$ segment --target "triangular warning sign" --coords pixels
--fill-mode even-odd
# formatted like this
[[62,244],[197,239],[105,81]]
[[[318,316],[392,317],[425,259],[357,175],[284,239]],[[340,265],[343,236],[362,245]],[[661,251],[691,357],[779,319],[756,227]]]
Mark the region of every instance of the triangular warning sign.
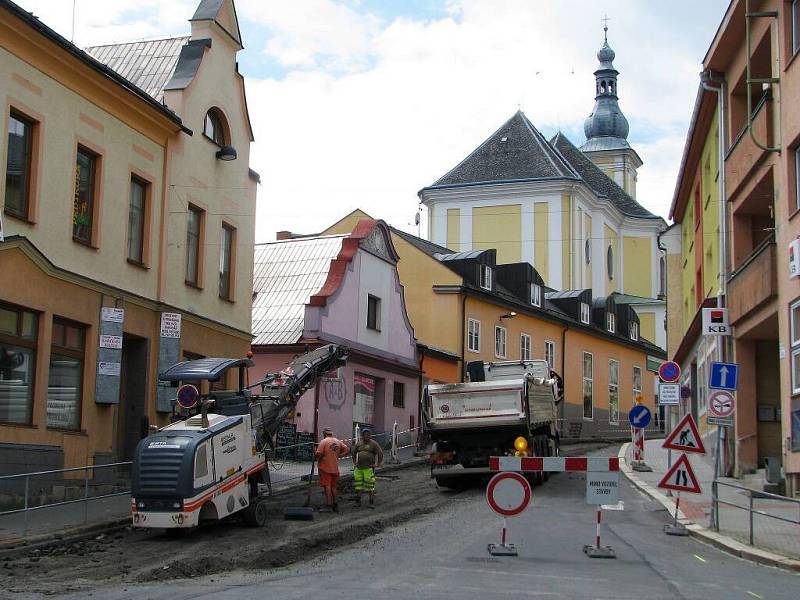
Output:
[[681,420],[664,442],[662,446],[664,448],[685,452],[704,454],[706,451],[694,420],[689,412]]
[[697,493],[701,493],[701,489],[696,477],[692,469],[687,456],[685,454],[681,454],[677,461],[673,465],[658,484],[658,487],[681,492]]

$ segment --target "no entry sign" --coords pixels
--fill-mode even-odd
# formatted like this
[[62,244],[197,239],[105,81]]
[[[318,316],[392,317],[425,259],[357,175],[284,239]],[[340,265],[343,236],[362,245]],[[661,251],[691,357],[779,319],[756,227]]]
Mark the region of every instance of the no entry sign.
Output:
[[501,472],[494,476],[488,484],[486,494],[488,504],[493,511],[504,517],[516,516],[523,512],[529,504],[532,494],[529,482],[519,473],[511,472]]

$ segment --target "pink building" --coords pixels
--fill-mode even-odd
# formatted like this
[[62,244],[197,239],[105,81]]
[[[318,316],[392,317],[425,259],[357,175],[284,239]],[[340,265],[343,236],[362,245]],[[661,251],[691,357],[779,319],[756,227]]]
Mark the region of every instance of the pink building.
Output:
[[398,256],[393,246],[387,225],[382,221],[362,219],[351,234],[293,238],[257,245],[255,251],[253,310],[252,316],[254,372],[258,374],[282,369],[292,357],[310,347],[328,343],[342,344],[351,349],[348,364],[322,381],[300,399],[294,420],[299,432],[313,432],[316,438],[323,427],[330,426],[338,437],[351,438],[356,423],[371,426],[376,433],[390,431],[395,420],[402,430],[417,426],[420,380],[415,336],[407,315],[403,293],[397,271]]

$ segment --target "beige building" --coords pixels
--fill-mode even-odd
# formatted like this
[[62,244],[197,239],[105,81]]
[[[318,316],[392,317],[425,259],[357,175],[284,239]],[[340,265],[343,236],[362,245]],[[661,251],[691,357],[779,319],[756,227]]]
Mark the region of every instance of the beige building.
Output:
[[0,199],[1,211],[0,268],[4,281],[0,291],[0,464],[13,473],[32,467],[73,466],[127,459],[149,423],[167,422],[175,390],[157,385],[157,372],[186,356],[242,356],[249,348],[255,203],[258,175],[248,167],[251,132],[242,77],[235,60],[242,47],[234,5],[230,0],[203,0],[191,20],[190,36],[80,49],[10,1],[0,0],[0,101],[6,114],[0,123]]

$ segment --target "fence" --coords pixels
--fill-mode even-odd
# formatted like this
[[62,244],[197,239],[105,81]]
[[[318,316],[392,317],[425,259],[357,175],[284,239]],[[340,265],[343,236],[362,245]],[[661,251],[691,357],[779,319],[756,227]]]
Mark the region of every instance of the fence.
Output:
[[[712,508],[715,517],[716,529],[751,545],[800,558],[800,500],[754,490],[729,482],[717,480],[713,482],[713,492]],[[739,517],[739,511],[747,511],[749,517],[746,522]],[[744,498],[744,503],[740,504],[735,501]]]
[[[130,512],[130,461],[110,464],[51,470],[0,476],[0,535],[4,529],[23,536],[29,532],[32,513],[42,515],[46,510],[48,517],[37,519],[33,529],[61,528],[101,518],[122,517]],[[268,456],[271,484],[274,491],[308,480],[315,441],[306,441],[298,444],[280,445]],[[416,446],[417,428],[400,431],[396,423],[392,431],[371,436],[385,449],[385,463],[396,462]],[[352,459],[349,455],[340,461],[342,471],[347,472],[352,468]],[[351,446],[355,439],[343,440]]]
[[[13,523],[0,522],[6,528],[15,530],[23,535],[28,534],[30,515],[36,511],[59,508],[64,520],[71,524],[78,522],[88,522],[90,503],[116,497],[129,496],[130,490],[130,461],[109,464],[50,470],[0,476],[0,517],[9,517],[3,521],[11,521],[12,515],[22,515],[21,522],[13,518]],[[113,504],[125,507],[128,512],[131,503],[119,501]],[[82,508],[74,509],[79,503],[83,503]]]

